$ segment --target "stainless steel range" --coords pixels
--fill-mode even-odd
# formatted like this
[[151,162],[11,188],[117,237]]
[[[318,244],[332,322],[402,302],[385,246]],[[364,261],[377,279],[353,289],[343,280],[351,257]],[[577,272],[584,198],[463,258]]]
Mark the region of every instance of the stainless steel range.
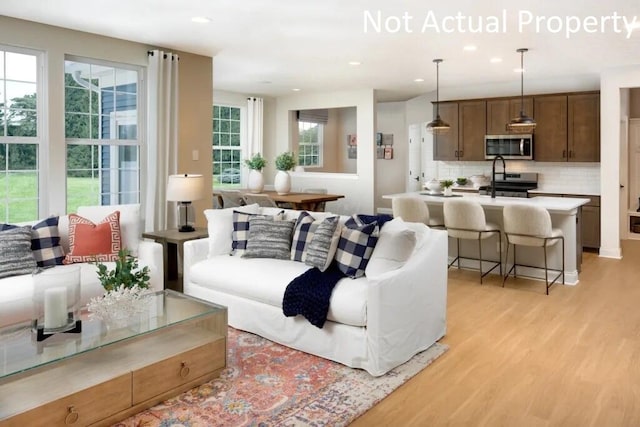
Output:
[[[497,172],[495,182],[496,196],[515,197],[520,197],[524,198],[528,197],[528,190],[537,189],[538,173],[515,173],[507,172],[503,173]],[[486,186],[484,187],[480,187],[479,194],[484,195],[491,195],[491,186]]]

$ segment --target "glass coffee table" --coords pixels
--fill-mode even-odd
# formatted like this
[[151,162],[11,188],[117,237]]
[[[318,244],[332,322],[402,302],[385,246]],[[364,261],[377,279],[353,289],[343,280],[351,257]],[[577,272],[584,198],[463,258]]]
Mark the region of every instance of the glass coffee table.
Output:
[[57,334],[37,343],[29,322],[0,328],[0,424],[17,425],[108,425],[218,376],[226,364],[227,308],[199,300],[167,289],[148,296],[149,300],[144,311],[136,315],[123,327],[114,328],[97,319],[89,319],[87,313],[82,314],[82,333]]

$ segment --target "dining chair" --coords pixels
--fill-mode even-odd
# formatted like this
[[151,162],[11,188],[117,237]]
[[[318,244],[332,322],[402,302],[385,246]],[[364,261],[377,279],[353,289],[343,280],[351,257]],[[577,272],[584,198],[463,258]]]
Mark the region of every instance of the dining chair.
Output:
[[[562,275],[562,283],[565,283],[564,271],[565,267],[564,261],[565,255],[563,230],[553,228],[550,215],[547,209],[539,206],[517,205],[508,205],[503,208],[504,231],[507,241],[507,250],[505,262],[508,263],[509,247],[513,244],[514,251],[512,268],[503,277],[503,287],[509,275],[513,270],[513,276],[516,277],[516,266],[527,266],[522,264],[518,264],[516,258],[516,249],[517,245],[543,248],[546,291],[547,296],[550,288]],[[549,283],[548,272],[547,248],[553,246],[559,242],[562,246],[562,254],[561,271],[550,269],[558,273]]]
[[[302,190],[303,193],[308,193],[327,194],[328,192],[329,191],[325,188],[307,188]],[[316,210],[320,212],[325,212],[326,202],[321,202],[316,205]]]
[[222,208],[238,207],[244,205],[244,202],[242,194],[239,190],[219,190],[220,195],[219,199],[222,203],[221,209]]
[[253,204],[257,204],[262,207],[279,207],[276,203],[269,195],[265,194],[258,194],[248,193],[243,195],[244,202],[248,205]]

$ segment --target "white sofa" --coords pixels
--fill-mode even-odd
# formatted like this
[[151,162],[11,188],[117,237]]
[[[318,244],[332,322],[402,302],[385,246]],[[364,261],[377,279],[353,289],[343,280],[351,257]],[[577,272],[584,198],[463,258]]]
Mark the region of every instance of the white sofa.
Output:
[[[116,210],[120,210],[120,221],[122,242],[123,246],[131,251],[133,255],[138,257],[139,267],[149,266],[150,272],[150,288],[157,290],[163,290],[163,260],[162,245],[154,242],[141,240],[141,222],[139,205],[112,205],[110,206],[90,206],[78,208],[77,214],[97,223]],[[31,274],[0,278],[0,327],[31,319],[32,311],[33,280]],[[100,296],[105,292],[98,279],[96,266],[89,263],[79,263],[81,270],[81,306],[86,305],[92,297]],[[69,253],[68,224],[68,216],[64,215],[59,218],[58,228],[65,253]],[[116,264],[113,262],[105,263],[110,269]],[[52,269],[63,268],[65,266],[56,266]]]
[[[403,267],[372,277],[342,278],[332,292],[327,320],[322,329],[315,327],[301,316],[284,317],[282,307],[283,295],[289,282],[310,268],[302,262],[287,260],[230,256],[227,251],[210,252],[210,238],[186,242],[184,246],[184,293],[228,307],[228,322],[230,326],[257,334],[273,341],[353,367],[364,369],[374,376],[382,375],[433,344],[446,333],[447,260],[447,233],[415,223],[406,226],[415,231],[416,245]],[[286,210],[286,219],[297,218],[299,212]],[[273,214],[275,208],[261,208],[261,213]],[[349,217],[341,217],[342,222]]]

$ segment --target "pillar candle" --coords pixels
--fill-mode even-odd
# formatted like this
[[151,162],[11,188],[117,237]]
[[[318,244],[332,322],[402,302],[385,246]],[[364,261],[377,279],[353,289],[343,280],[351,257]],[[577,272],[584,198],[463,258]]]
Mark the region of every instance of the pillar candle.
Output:
[[44,290],[44,327],[47,329],[59,328],[65,326],[67,323],[67,294],[66,287],[55,287]]

